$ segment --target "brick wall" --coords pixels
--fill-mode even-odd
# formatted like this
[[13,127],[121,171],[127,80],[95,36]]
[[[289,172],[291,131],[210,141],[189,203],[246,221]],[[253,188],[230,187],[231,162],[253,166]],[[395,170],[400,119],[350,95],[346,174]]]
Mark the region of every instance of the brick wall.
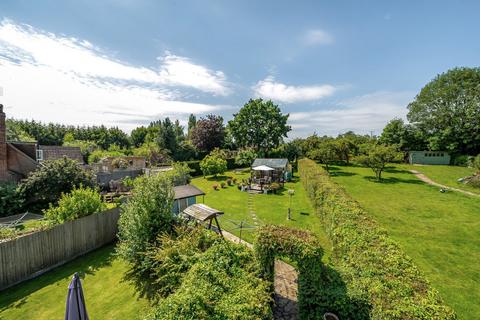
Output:
[[0,181],[4,181],[9,180],[10,176],[8,173],[7,168],[7,154],[6,133],[6,120],[5,122],[6,117],[5,113],[3,111],[3,106],[4,105],[0,104]]

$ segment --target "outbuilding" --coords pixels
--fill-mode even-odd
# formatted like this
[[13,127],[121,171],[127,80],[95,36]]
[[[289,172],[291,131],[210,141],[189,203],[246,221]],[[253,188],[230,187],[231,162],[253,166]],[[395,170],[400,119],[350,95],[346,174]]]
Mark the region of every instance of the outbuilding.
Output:
[[173,213],[178,214],[184,211],[188,207],[196,203],[196,196],[203,196],[206,194],[201,190],[193,185],[187,184],[189,185],[174,186],[174,198]]
[[264,184],[268,184],[274,182],[278,182],[282,183],[291,179],[292,175],[292,169],[287,158],[258,158],[253,161],[251,169],[252,171],[252,179],[254,183],[258,183],[256,181],[260,181]]
[[410,164],[414,164],[435,165],[450,165],[450,156],[447,152],[443,151],[410,151],[408,159]]

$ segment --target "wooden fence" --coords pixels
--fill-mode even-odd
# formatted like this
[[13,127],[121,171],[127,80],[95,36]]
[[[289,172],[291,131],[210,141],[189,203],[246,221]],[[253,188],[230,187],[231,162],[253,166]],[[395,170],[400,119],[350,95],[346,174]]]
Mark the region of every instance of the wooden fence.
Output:
[[37,232],[6,242],[0,243],[0,291],[5,289],[21,282],[35,277],[88,252],[114,241],[118,229],[119,209],[116,208],[99,213],[94,214],[61,224],[47,230]]

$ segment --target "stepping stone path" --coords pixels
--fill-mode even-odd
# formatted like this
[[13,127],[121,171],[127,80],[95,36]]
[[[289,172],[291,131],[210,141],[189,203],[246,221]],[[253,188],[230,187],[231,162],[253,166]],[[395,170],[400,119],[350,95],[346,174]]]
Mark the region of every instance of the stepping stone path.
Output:
[[257,226],[259,225],[259,221],[257,216],[255,212],[254,203],[254,199],[255,193],[250,193],[249,191],[248,196],[247,204],[249,213],[256,227]]

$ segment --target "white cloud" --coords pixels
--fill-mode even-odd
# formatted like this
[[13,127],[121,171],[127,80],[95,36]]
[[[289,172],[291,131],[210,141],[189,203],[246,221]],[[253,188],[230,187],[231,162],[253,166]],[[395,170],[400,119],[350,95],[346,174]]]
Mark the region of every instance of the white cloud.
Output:
[[168,53],[166,56],[158,58],[162,63],[159,74],[165,84],[192,87],[202,91],[227,96],[231,91],[226,84],[227,83],[226,78],[223,72],[210,70],[204,66],[194,64],[188,58],[172,55]]
[[334,40],[332,35],[325,31],[320,29],[311,29],[306,32],[303,37],[303,40],[306,45],[320,45],[331,44]]
[[291,86],[276,82],[272,76],[270,76],[265,79],[258,82],[253,88],[254,92],[256,96],[286,103],[291,103],[295,102],[319,100],[320,99],[332,95],[336,89],[333,85],[322,85],[300,86]]
[[144,67],[133,66],[110,57],[88,41],[56,35],[37,30],[30,26],[16,24],[9,20],[4,20],[0,25],[0,87],[4,87],[4,96],[1,100],[6,106],[10,116],[83,125],[103,124],[120,126],[127,129],[134,127],[138,121],[147,121],[163,115],[199,113],[211,112],[223,106],[180,101],[182,88],[189,88],[216,95],[226,95],[230,93],[224,73],[217,71],[213,71],[204,66],[193,63],[190,59],[173,55],[168,53],[160,59],[161,63],[158,70]]
[[376,134],[380,134],[387,122],[396,117],[405,118],[407,111],[406,107],[415,94],[411,92],[375,92],[375,93],[359,96],[342,101],[340,104],[328,109],[305,112],[295,112],[290,114],[289,121],[295,131],[295,136],[305,136],[311,134],[315,131],[319,134],[336,135],[351,130],[358,133],[369,134],[372,130]]

